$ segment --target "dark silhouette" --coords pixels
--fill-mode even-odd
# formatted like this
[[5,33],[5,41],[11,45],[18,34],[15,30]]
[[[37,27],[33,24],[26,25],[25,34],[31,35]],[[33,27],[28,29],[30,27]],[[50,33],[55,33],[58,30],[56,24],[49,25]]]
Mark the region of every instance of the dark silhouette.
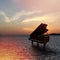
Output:
[[39,43],[43,43],[45,45],[43,47],[44,49],[46,44],[49,40],[49,35],[43,34],[45,33],[49,30],[45,27],[47,27],[47,24],[43,24],[43,23],[39,25],[30,35],[29,41],[30,39],[32,41],[32,45],[33,45],[33,41],[37,42],[37,45],[39,45]]

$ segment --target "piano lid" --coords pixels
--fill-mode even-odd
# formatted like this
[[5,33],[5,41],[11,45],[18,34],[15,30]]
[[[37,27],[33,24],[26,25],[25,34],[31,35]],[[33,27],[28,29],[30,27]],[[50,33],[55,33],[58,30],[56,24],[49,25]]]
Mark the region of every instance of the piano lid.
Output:
[[40,35],[45,33],[49,30],[47,28],[46,30],[47,24],[45,24],[41,23],[30,35],[30,37]]

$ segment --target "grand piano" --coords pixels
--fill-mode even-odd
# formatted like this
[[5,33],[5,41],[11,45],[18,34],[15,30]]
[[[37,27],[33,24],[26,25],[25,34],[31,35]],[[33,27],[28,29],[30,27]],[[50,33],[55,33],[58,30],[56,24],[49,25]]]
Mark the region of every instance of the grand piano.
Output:
[[42,43],[44,48],[45,48],[47,42],[49,42],[49,36],[50,35],[46,34],[48,30],[46,27],[47,27],[47,24],[41,23],[30,35],[29,40],[33,41],[32,42],[32,46],[33,44],[33,42],[37,42],[37,46],[40,44],[38,43]]

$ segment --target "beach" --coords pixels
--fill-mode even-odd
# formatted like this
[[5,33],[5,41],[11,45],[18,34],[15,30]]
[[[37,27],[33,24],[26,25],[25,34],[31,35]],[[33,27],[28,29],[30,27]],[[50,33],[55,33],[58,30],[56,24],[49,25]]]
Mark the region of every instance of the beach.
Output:
[[34,46],[33,47],[30,40],[28,40],[29,36],[24,36],[10,37],[0,37],[0,60],[60,60],[60,35],[51,35],[50,38],[49,42],[47,43],[45,51],[42,47],[44,46],[41,44],[40,43],[38,48],[36,45],[36,42],[34,42]]

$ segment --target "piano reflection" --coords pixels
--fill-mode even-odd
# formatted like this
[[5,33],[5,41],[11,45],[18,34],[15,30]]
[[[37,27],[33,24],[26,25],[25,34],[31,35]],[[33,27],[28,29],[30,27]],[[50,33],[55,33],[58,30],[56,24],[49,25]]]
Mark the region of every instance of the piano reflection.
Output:
[[47,27],[47,24],[45,24],[41,23],[30,35],[29,41],[30,39],[32,42],[32,46],[34,41],[38,43],[36,44],[39,45],[39,43],[43,43],[44,47],[43,45],[44,49],[46,44],[49,40],[49,35],[48,34],[44,34],[49,30],[45,27]]

